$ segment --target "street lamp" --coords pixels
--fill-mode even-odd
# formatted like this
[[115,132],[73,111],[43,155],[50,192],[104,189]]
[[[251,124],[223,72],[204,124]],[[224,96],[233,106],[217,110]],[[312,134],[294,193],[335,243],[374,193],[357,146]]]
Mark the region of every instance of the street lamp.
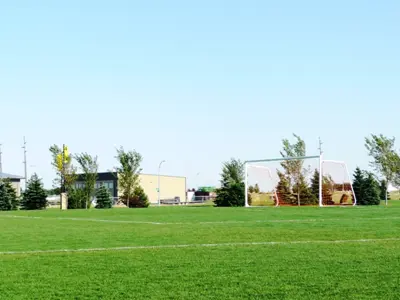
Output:
[[160,172],[161,166],[165,161],[166,160],[162,160],[159,165],[158,172],[158,206],[160,206]]

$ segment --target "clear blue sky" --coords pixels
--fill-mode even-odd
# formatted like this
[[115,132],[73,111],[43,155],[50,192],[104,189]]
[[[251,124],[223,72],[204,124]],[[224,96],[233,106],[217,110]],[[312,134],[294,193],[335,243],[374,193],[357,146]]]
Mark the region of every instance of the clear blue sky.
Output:
[[400,106],[400,1],[349,1],[208,1],[88,1],[1,1],[0,8],[0,94],[1,112],[0,141],[3,145],[3,171],[23,175],[22,136],[26,136],[28,145],[29,173],[37,172],[50,187],[53,176],[48,148],[52,143],[66,143],[72,152],[87,152],[98,155],[101,170],[110,169],[114,164],[115,146],[123,145],[127,149],[135,149],[144,155],[143,172],[155,174],[160,160],[166,160],[162,173],[187,176],[189,187],[196,184],[209,185],[217,183],[222,162],[232,157],[244,159],[278,157],[282,139],[295,132],[306,140],[309,154],[317,154],[318,135],[322,137],[327,158],[346,160],[352,170],[356,166],[369,167],[363,143],[364,137],[372,132],[400,138],[399,120]]

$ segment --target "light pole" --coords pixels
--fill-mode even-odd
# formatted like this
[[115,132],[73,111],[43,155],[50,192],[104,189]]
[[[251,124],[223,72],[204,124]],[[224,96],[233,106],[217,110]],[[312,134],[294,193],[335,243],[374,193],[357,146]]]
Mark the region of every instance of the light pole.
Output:
[[160,172],[161,166],[165,161],[166,160],[162,160],[159,165],[158,172],[158,206],[160,206]]
[[198,190],[198,186],[199,188],[198,183],[198,177],[200,174],[200,173],[199,171],[196,175],[196,180],[195,187],[196,185],[195,189]]

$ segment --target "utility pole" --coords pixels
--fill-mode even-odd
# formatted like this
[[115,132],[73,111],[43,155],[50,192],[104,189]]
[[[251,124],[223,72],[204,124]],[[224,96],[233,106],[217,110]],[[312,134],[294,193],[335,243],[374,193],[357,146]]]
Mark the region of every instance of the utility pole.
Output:
[[161,165],[166,161],[164,160],[160,162],[158,170],[158,206],[160,206],[160,173]]
[[23,147],[22,147],[24,150],[24,168],[25,184],[25,190],[27,186],[28,177],[27,172],[27,159],[26,154],[27,152],[26,148],[26,144],[25,135],[23,138]]
[[2,173],[2,149],[1,148],[2,144],[0,144],[0,173]]
[[323,144],[321,139],[319,136],[319,150],[320,154],[319,163],[319,206],[322,207],[323,205],[323,191],[322,187],[323,183],[323,155],[322,144]]
[[62,203],[65,196],[65,162],[64,164],[65,159],[64,155],[65,151],[65,144],[63,144],[61,152],[61,154],[62,168],[60,174],[61,175],[60,182],[61,183],[60,190],[60,210],[64,209]]
[[319,149],[318,147],[320,154],[321,156],[323,153],[322,147],[323,143],[320,137],[319,138]]

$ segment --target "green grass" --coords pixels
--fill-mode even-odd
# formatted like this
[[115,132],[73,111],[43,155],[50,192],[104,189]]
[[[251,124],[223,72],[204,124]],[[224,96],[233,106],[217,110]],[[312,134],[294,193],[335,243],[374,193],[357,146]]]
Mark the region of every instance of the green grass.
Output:
[[[400,292],[400,201],[389,201],[389,206],[370,207],[322,208],[310,207],[248,208],[178,207],[156,207],[145,209],[130,209],[59,211],[55,209],[35,212],[0,212],[0,299],[284,299],[397,299]],[[86,249],[91,248],[109,248],[101,251],[73,252],[56,252],[61,249]],[[108,249],[114,247],[131,247],[136,246],[155,246],[154,248],[120,249]],[[56,250],[51,253],[25,253],[36,250]],[[157,246],[186,245],[185,247],[165,248]],[[275,244],[251,244],[249,243],[280,242]]]

